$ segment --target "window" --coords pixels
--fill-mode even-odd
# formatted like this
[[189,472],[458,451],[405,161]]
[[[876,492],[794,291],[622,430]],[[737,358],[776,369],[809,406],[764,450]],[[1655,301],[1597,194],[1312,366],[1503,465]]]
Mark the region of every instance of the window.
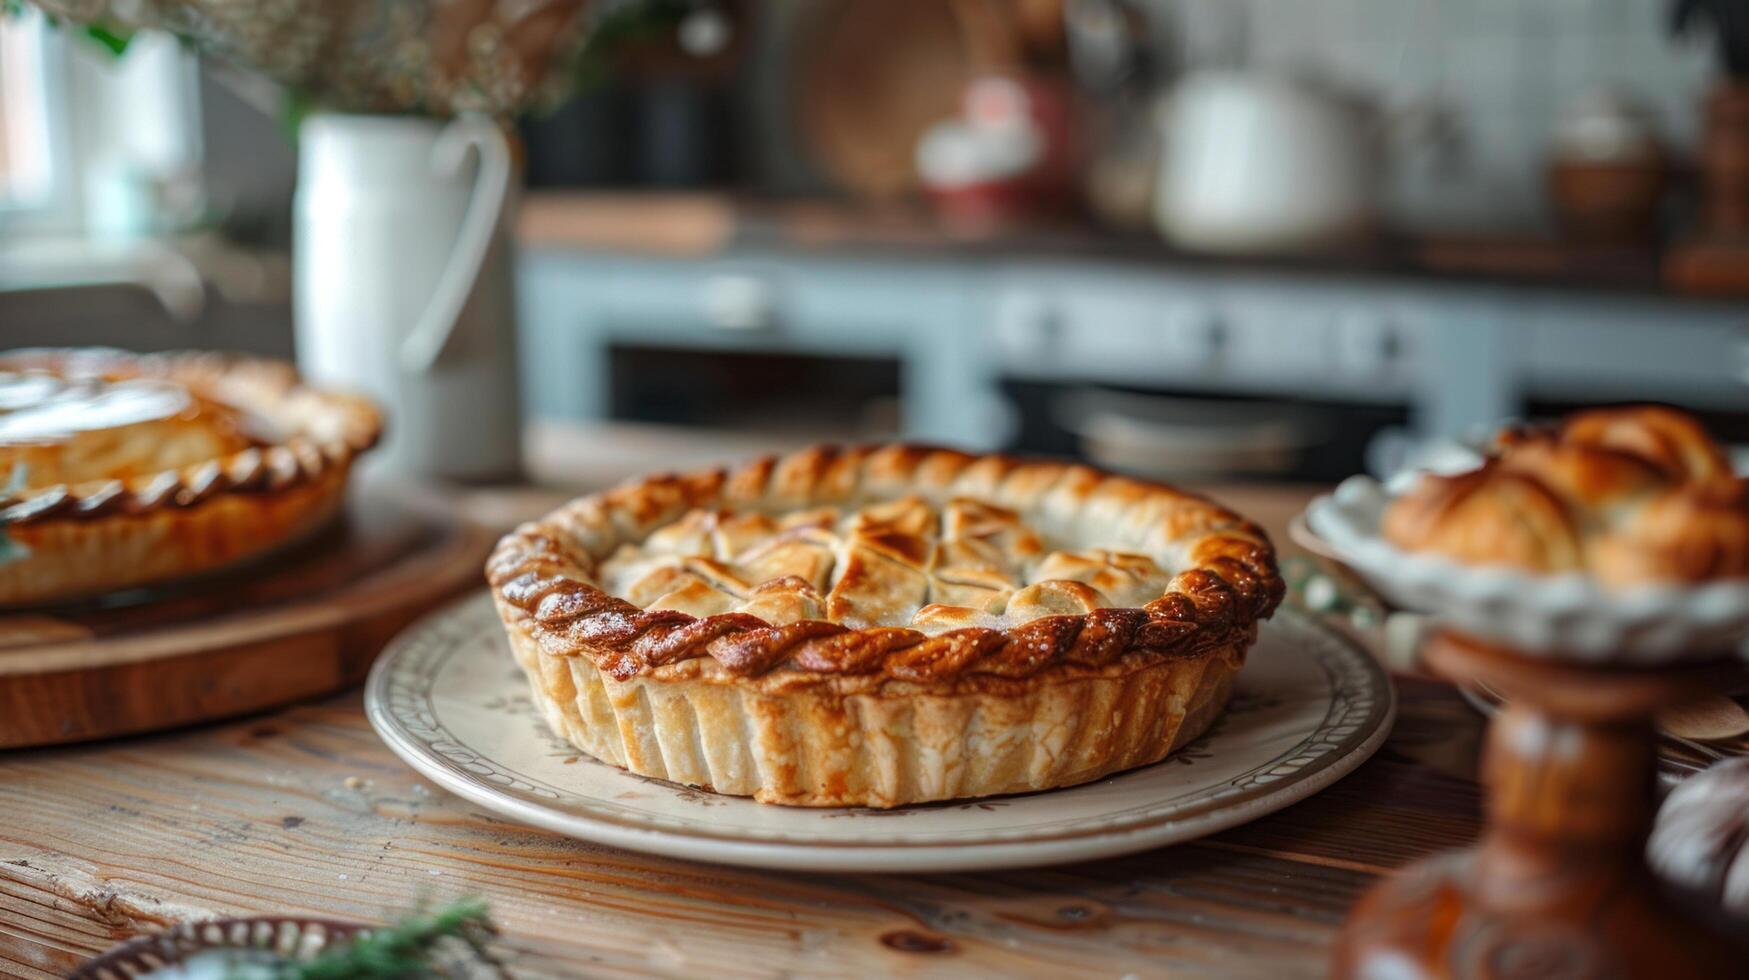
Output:
[[59,40],[51,37],[42,17],[33,12],[23,16],[0,16],[0,215],[41,214],[55,206],[58,189],[55,174],[56,141],[60,134],[54,124],[52,82],[64,76]]
[[31,7],[23,16],[0,16],[0,231],[73,237],[129,238],[163,229],[172,204],[188,211],[189,184],[198,181],[200,158],[199,115],[195,61],[171,36],[144,32],[137,36],[119,57],[88,42],[73,29],[53,27]]

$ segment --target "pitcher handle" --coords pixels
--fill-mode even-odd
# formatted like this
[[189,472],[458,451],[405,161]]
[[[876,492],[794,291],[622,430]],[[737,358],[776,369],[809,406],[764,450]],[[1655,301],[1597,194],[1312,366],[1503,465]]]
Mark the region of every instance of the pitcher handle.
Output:
[[459,234],[425,309],[399,348],[399,360],[404,371],[415,374],[427,372],[437,363],[448,346],[494,242],[511,191],[512,167],[510,147],[500,127],[487,116],[460,116],[442,131],[433,149],[431,163],[434,172],[449,178],[461,171],[471,148],[479,154],[479,168]]

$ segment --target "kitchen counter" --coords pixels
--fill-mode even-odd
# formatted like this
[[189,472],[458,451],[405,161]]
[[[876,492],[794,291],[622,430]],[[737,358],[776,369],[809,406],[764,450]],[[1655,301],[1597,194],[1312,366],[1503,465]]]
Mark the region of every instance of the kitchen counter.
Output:
[[1592,245],[1537,235],[1397,236],[1349,249],[1265,257],[1229,257],[1175,249],[1151,233],[1111,231],[1085,221],[1060,220],[999,227],[945,222],[917,204],[871,205],[829,200],[764,200],[713,193],[629,193],[536,191],[522,204],[518,232],[524,246],[539,249],[572,248],[675,257],[706,257],[738,248],[819,250],[876,255],[948,250],[961,257],[1090,259],[1134,265],[1381,277],[1444,282],[1477,282],[1616,293],[1716,295],[1730,290],[1730,283],[1685,274],[1667,282],[1659,254],[1649,246]]
[[[572,976],[598,973],[739,976],[865,972],[1009,976],[1025,971],[1044,975],[1319,976],[1349,904],[1375,879],[1416,858],[1473,840],[1480,822],[1474,758],[1482,721],[1449,687],[1428,680],[1404,680],[1396,730],[1375,757],[1330,789],[1282,812],[1202,841],[1123,858],[1031,871],[942,875],[815,875],[734,869],[645,856],[576,841],[504,821],[438,789],[400,763],[369,730],[357,692],[238,721],[141,738],[0,754],[0,974],[49,978],[127,936],[210,916],[281,912],[378,921],[419,901],[473,894],[489,899],[518,976]],[[1303,505],[1309,489],[1214,489],[1285,540],[1284,520]],[[467,509],[500,524],[551,504],[553,493],[529,491],[472,497]]]
[[[1083,227],[998,231],[949,227],[916,210],[876,210],[823,202],[757,202],[715,195],[536,195],[522,213],[518,277],[524,376],[533,415],[593,424],[623,416],[626,392],[657,387],[614,367],[627,352],[727,353],[894,366],[897,381],[871,394],[896,402],[899,432],[907,438],[984,448],[1016,443],[1045,447],[1071,440],[1053,406],[1089,386],[1140,391],[1168,398],[1241,398],[1270,404],[1357,434],[1381,417],[1400,417],[1415,436],[1457,438],[1545,406],[1598,401],[1665,401],[1736,417],[1749,401],[1749,305],[1671,291],[1660,280],[1656,255],[1575,251],[1548,242],[1432,240],[1348,255],[1246,260],[1188,255],[1149,239],[1102,234]],[[706,405],[687,417],[630,416],[694,424],[715,424]],[[771,408],[805,418],[808,406],[782,405],[776,388]],[[1035,399],[1031,416],[1011,388],[1028,385]]]

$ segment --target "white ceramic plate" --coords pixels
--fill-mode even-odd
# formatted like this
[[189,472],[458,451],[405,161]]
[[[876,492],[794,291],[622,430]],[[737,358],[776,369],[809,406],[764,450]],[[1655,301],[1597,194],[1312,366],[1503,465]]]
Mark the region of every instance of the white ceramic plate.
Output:
[[1688,585],[1647,585],[1613,592],[1580,574],[1538,575],[1503,566],[1468,566],[1435,554],[1403,552],[1386,540],[1381,529],[1384,512],[1414,482],[1415,474],[1404,474],[1383,485],[1365,476],[1352,477],[1312,501],[1305,513],[1307,528],[1326,543],[1329,551],[1396,607],[1431,614],[1462,632],[1531,653],[1590,662],[1647,667],[1688,660],[1714,658],[1720,649],[1739,644],[1749,626],[1749,581],[1724,580]]
[[1117,855],[1190,840],[1246,822],[1306,798],[1353,770],[1382,744],[1395,713],[1394,692],[1385,674],[1367,654],[1300,614],[1283,610],[1264,626],[1239,678],[1231,704],[1209,733],[1159,764],[1073,788],[1023,795],[882,810],[797,808],[767,805],[637,776],[580,754],[546,727],[511,656],[488,595],[480,593],[433,614],[398,636],[375,665],[366,689],[367,717],[387,744],[417,771],[460,796],[511,819],[598,843],[688,859],[753,866],[824,871],[951,871],[1044,865]]

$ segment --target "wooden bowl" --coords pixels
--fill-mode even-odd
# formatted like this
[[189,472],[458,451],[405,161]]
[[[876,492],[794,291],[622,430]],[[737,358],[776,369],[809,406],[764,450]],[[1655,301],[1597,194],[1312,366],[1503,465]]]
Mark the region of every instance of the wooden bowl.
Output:
[[1587,242],[1630,243],[1647,240],[1655,233],[1659,206],[1667,183],[1667,169],[1659,159],[1616,162],[1556,161],[1550,165],[1548,177],[1549,196],[1563,228],[1572,236]]
[[306,962],[320,956],[328,947],[368,933],[368,928],[360,924],[310,918],[268,916],[264,917],[218,919],[199,923],[182,923],[158,934],[136,937],[87,962],[69,974],[69,980],[124,980],[145,976],[169,966],[182,964],[198,953],[223,950],[272,955],[294,962]]

